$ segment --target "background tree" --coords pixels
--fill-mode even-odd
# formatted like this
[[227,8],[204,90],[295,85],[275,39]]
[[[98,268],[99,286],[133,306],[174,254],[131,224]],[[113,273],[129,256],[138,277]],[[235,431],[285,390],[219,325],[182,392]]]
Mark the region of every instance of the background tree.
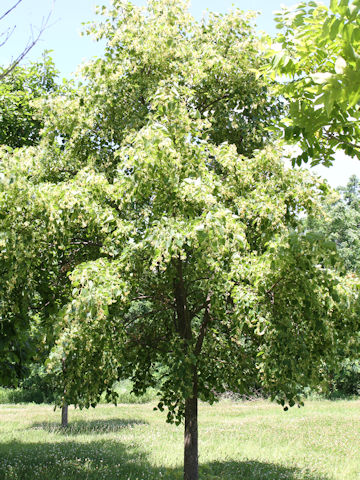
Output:
[[[352,176],[346,186],[337,188],[338,195],[330,196],[324,206],[324,211],[325,215],[323,217],[308,219],[305,227],[311,231],[320,233],[336,244],[339,254],[343,260],[345,269],[349,274],[354,273],[359,274],[360,268],[360,187],[359,180],[356,176]],[[360,371],[359,352],[356,347],[351,353],[351,357],[346,355],[350,352],[339,352],[342,358],[340,371],[337,372],[330,369],[329,373],[331,394],[355,395],[360,393]]]
[[272,57],[270,68],[270,75],[280,75],[279,92],[288,102],[288,116],[279,127],[285,139],[290,142],[298,142],[303,152],[293,161],[299,164],[310,160],[313,165],[320,163],[331,166],[336,149],[343,150],[348,156],[360,158],[360,107],[360,0],[331,0],[329,8],[317,2],[302,2],[292,8],[284,8],[274,17],[278,28],[284,31],[275,38],[276,50],[271,53]]
[[322,218],[309,220],[306,226],[310,229],[319,231],[336,244],[340,255],[343,258],[345,267],[348,272],[359,273],[360,269],[360,188],[359,179],[353,174],[346,186],[337,188],[338,196],[330,197],[325,205],[325,211],[326,215]]

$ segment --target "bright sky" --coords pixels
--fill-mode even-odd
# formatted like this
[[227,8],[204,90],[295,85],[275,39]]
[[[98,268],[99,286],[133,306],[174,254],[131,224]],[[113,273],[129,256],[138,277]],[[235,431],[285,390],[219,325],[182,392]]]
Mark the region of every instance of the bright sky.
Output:
[[[4,19],[0,21],[0,34],[9,28],[16,27],[6,44],[0,48],[0,65],[7,64],[22,51],[32,34],[36,34],[41,25],[51,13],[47,28],[43,33],[41,39],[28,55],[27,60],[37,60],[45,49],[50,50],[56,66],[62,76],[70,77],[82,61],[102,54],[102,45],[94,42],[90,38],[79,36],[82,29],[82,23],[96,18],[94,11],[96,5],[108,5],[110,0],[22,0],[20,4]],[[221,12],[227,12],[233,5],[245,10],[250,9],[261,12],[257,22],[258,28],[271,34],[275,34],[275,25],[273,19],[273,12],[280,9],[281,4],[289,6],[295,4],[298,0],[254,0],[250,2],[243,0],[192,0],[191,11],[196,18],[200,19],[206,10]],[[350,175],[355,174],[360,176],[360,161],[349,159],[340,153],[334,166],[329,168],[321,167],[316,167],[315,171],[326,178],[332,186],[345,185]],[[19,0],[0,0],[0,17],[11,7]],[[145,3],[141,0],[135,0],[136,4]],[[1,44],[4,37],[0,37]]]

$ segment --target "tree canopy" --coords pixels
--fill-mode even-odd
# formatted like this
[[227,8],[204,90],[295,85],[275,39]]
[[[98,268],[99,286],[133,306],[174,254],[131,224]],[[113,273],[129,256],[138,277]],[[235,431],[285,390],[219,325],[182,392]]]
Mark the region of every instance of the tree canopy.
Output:
[[343,150],[348,156],[360,158],[360,107],[360,0],[331,0],[329,8],[322,4],[313,1],[300,3],[291,8],[283,8],[276,16],[277,27],[283,31],[276,37],[270,68],[271,75],[279,75],[279,91],[288,103],[288,116],[280,127],[285,140],[292,142],[299,142],[302,151],[296,160],[298,164],[311,160],[312,164],[322,163],[328,166],[332,164],[337,149]]
[[54,371],[63,372],[64,402],[85,406],[96,405],[104,391],[114,399],[113,382],[122,377],[132,378],[136,394],[155,384],[159,391],[159,409],[168,408],[168,421],[185,421],[184,480],[197,480],[197,399],[213,402],[226,389],[246,394],[256,384],[285,407],[300,403],[304,387],[320,384],[324,362],[335,362],[339,344],[347,348],[348,339],[358,327],[357,302],[358,278],[337,273],[335,247],[320,236],[301,232],[300,212],[320,213],[319,201],[328,188],[306,173],[285,169],[277,146],[270,144],[267,128],[280,111],[265,81],[257,75],[265,60],[258,54],[257,41],[250,24],[251,17],[237,10],[225,15],[211,14],[206,22],[198,23],[187,12],[187,3],[171,0],[152,0],[146,8],[115,0],[111,9],[103,8],[104,21],[88,28],[90,33],[107,41],[104,57],[84,66],[84,86],[42,103],[46,129],[39,146],[2,153],[0,203],[5,215],[1,218],[3,279],[1,312],[3,324],[12,326],[34,314],[56,317],[60,335],[51,359]]

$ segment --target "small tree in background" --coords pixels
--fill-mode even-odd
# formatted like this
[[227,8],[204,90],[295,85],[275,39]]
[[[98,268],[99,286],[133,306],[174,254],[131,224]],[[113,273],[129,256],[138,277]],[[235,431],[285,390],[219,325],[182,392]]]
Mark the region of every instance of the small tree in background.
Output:
[[334,198],[329,198],[329,200],[325,205],[325,209],[326,215],[321,219],[314,220],[309,223],[309,227],[320,231],[336,244],[340,255],[343,259],[345,268],[349,272],[359,273],[360,269],[360,234],[359,230],[360,220],[360,181],[354,174],[350,178],[346,186],[337,188],[339,195]]
[[[324,211],[325,215],[321,217],[308,219],[306,222],[306,228],[310,231],[319,233],[335,243],[348,275],[354,274],[359,274],[360,268],[360,234],[359,230],[360,220],[360,186],[359,179],[355,176],[351,176],[346,186],[337,188],[338,194],[329,197],[324,205]],[[358,347],[355,343],[351,351],[340,352],[341,360],[341,367],[339,372],[331,371],[330,374],[331,394],[355,395],[360,392],[360,374],[359,351]]]

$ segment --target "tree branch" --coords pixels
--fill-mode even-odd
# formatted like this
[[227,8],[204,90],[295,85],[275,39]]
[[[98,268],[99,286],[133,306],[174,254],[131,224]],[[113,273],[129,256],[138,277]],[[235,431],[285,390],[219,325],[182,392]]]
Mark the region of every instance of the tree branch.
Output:
[[210,323],[211,317],[209,311],[209,307],[211,299],[211,294],[209,294],[206,301],[206,308],[204,313],[204,317],[201,325],[200,330],[195,347],[194,352],[197,357],[200,354],[203,343],[208,325]]
[[203,113],[210,107],[222,100],[230,97],[230,94],[228,93],[225,94],[212,101],[204,106],[200,109],[200,112]]
[[[46,18],[47,19],[43,18],[38,34],[35,37],[33,34],[33,30],[29,42],[21,53],[16,59],[12,61],[10,65],[0,74],[0,80],[1,80],[11,73],[24,58],[35,45],[37,43],[41,36],[48,26],[49,20],[53,11],[51,10]],[[14,9],[23,0],[19,0],[18,2],[0,17],[0,21]],[[9,34],[7,38],[9,38]]]
[[0,17],[0,21],[2,20],[13,10],[20,4],[22,0],[18,0],[17,2]]
[[329,140],[335,140],[341,144],[349,146],[360,152],[360,144],[356,144],[340,138],[333,133],[325,130],[324,133],[325,134],[324,136]]
[[10,32],[10,27],[6,32],[2,32],[0,36],[0,37],[4,37],[2,36],[6,35],[5,40],[2,41],[2,43],[0,43],[0,47],[1,47],[6,44],[6,43],[14,31],[15,29],[15,25]]

